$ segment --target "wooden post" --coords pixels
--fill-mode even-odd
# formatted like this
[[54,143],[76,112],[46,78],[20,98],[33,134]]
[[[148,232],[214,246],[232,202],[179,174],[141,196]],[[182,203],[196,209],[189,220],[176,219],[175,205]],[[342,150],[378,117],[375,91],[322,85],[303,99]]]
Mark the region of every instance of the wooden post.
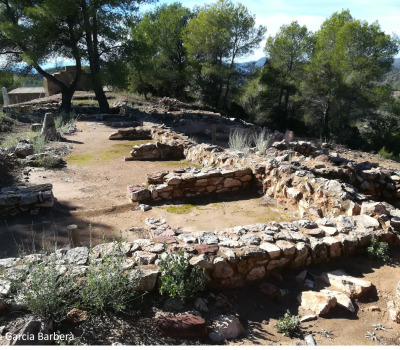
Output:
[[73,225],[75,224],[67,226],[68,236],[71,244],[73,248],[81,246],[80,237],[77,225]]
[[216,124],[212,124],[212,145],[216,145]]

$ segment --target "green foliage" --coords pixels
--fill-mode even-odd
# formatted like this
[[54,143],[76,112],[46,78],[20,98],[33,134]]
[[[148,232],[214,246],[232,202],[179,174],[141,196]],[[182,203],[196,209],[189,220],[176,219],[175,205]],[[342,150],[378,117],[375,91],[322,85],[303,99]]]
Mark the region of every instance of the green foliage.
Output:
[[64,274],[66,266],[57,264],[58,262],[54,254],[49,257],[45,257],[43,263],[39,260],[28,264],[28,270],[24,271],[16,277],[9,277],[12,282],[12,289],[18,302],[28,306],[32,313],[38,316],[49,319],[60,321],[72,305],[72,289],[74,282],[72,275]]
[[[81,282],[78,290],[79,306],[90,309],[93,313],[103,313],[108,310],[119,311],[125,311],[135,295],[134,288],[138,285],[140,277],[140,269],[136,270],[136,274],[127,275],[125,272],[126,256],[124,249],[124,241],[116,241],[114,236],[111,249],[108,245],[102,250],[100,259],[90,258],[89,268],[86,274],[85,280]],[[93,248],[89,252],[93,254]]]
[[187,54],[180,34],[194,14],[187,8],[182,6],[182,4],[176,2],[169,5],[164,4],[151,11],[145,13],[142,19],[131,27],[132,45],[128,60],[132,74],[130,81],[132,90],[145,94],[151,93],[161,96],[185,97],[186,93],[185,89],[188,84],[188,77]]
[[299,330],[300,321],[301,317],[300,315],[296,317],[297,316],[291,315],[291,314],[289,310],[288,309],[283,318],[282,316],[274,326],[276,328],[277,328],[278,333],[282,333],[286,336],[291,337],[296,334]]
[[378,154],[382,157],[386,159],[392,160],[393,159],[394,159],[393,153],[388,152],[385,148],[385,146],[384,146],[379,150]]
[[370,245],[367,249],[367,254],[370,259],[381,260],[385,262],[385,263],[390,261],[389,252],[389,247],[388,243],[384,242],[378,242],[375,237],[371,237]]
[[44,153],[46,149],[46,140],[44,135],[38,135],[34,137],[33,136],[32,141],[34,152],[35,154],[42,153]]
[[36,164],[40,167],[43,167],[47,169],[50,169],[55,167],[60,164],[60,159],[57,157],[51,154],[47,154],[38,158],[38,163]]
[[220,0],[214,3],[206,5],[199,9],[196,17],[191,19],[183,34],[183,39],[191,65],[193,76],[191,87],[200,102],[226,110],[237,92],[241,77],[235,65],[237,59],[250,54],[258,47],[267,29],[263,26],[255,27],[255,16],[251,14],[245,6],[239,3],[235,4],[229,0]]
[[185,256],[184,251],[179,251],[178,254],[173,254],[171,250],[166,256],[164,260],[161,260],[161,266],[160,264],[161,274],[160,280],[161,282],[160,294],[166,294],[170,297],[175,298],[179,298],[183,300],[196,298],[200,291],[204,290],[206,281],[205,280],[205,271],[197,266],[192,268],[189,262],[189,258]]

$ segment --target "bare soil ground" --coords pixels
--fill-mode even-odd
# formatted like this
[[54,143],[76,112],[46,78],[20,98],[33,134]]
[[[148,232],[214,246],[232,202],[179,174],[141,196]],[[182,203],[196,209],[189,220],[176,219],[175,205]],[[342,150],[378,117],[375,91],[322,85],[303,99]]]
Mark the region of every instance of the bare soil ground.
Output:
[[25,246],[31,246],[32,231],[36,232],[38,250],[42,241],[41,235],[46,236],[48,240],[56,235],[61,245],[67,242],[66,225],[77,224],[80,230],[83,244],[89,245],[90,235],[89,224],[92,225],[93,243],[101,243],[103,230],[108,240],[112,239],[112,233],[127,235],[128,240],[135,238],[127,229],[134,226],[143,228],[146,217],[159,218],[163,216],[172,228],[182,227],[192,230],[215,230],[234,226],[274,220],[281,221],[289,219],[291,214],[281,208],[263,206],[261,196],[255,192],[239,193],[234,196],[200,199],[194,201],[152,202],[153,210],[143,213],[127,202],[126,189],[128,185],[141,184],[145,182],[146,174],[164,169],[170,171],[179,166],[195,166],[184,161],[149,161],[125,162],[123,157],[128,155],[133,146],[151,141],[112,141],[107,139],[113,128],[104,125],[89,126],[83,121],[76,126],[83,131],[67,137],[64,141],[73,146],[73,152],[65,158],[66,168],[47,170],[40,168],[33,169],[29,177],[29,183],[33,185],[47,183],[53,183],[53,190],[58,202],[50,213],[42,213],[38,215],[10,218],[0,224],[0,244],[3,255],[11,255],[15,253],[16,245],[15,241],[20,245],[23,240]]

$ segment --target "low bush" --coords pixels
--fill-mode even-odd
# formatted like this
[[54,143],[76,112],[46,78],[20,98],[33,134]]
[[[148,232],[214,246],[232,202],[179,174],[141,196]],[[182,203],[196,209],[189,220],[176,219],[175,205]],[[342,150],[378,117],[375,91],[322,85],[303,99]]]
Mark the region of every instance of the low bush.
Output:
[[65,274],[67,267],[64,265],[58,265],[56,257],[53,255],[49,257],[45,257],[43,261],[35,261],[27,265],[28,267],[26,271],[20,270],[21,273],[8,277],[11,281],[11,288],[17,302],[27,306],[31,312],[37,316],[58,321],[62,319],[72,306],[72,293],[71,288],[75,285],[71,275]]
[[286,336],[292,337],[294,335],[298,332],[299,332],[299,328],[301,316],[300,315],[296,317],[296,316],[291,315],[290,311],[288,309],[286,313],[285,313],[284,317],[280,318],[276,324],[273,326],[278,329],[278,333],[282,333]]
[[390,261],[389,252],[389,247],[388,243],[384,242],[378,242],[375,237],[372,237],[370,243],[369,247],[367,249],[367,254],[370,259],[381,260],[385,262],[385,263]]
[[382,157],[386,159],[393,160],[394,158],[394,157],[393,153],[388,152],[388,150],[387,152],[384,145],[379,151],[378,154]]
[[38,163],[37,166],[47,168],[53,168],[60,164],[60,158],[50,154],[46,154],[48,155],[44,155],[38,159]]
[[[117,241],[113,237],[113,248],[111,249],[102,251],[99,259],[90,258],[89,268],[84,279],[81,283],[78,289],[78,297],[79,301],[77,306],[90,309],[94,313],[103,313],[108,310],[112,310],[117,312],[126,310],[130,302],[136,294],[134,290],[138,284],[140,279],[140,270],[137,270],[139,273],[128,275],[125,272],[126,258],[122,241]],[[91,248],[90,252],[92,255],[93,251]]]
[[165,259],[161,259],[160,269],[161,271],[161,275],[160,279],[161,283],[160,294],[167,294],[169,297],[182,299],[183,300],[196,298],[201,291],[204,290],[206,282],[205,277],[205,271],[197,266],[191,268],[189,261],[189,257],[186,257],[183,251],[181,251],[177,254],[173,254],[171,250],[166,256]]
[[36,154],[45,152],[46,147],[46,143],[45,136],[43,135],[37,135],[31,139],[32,141],[34,152]]

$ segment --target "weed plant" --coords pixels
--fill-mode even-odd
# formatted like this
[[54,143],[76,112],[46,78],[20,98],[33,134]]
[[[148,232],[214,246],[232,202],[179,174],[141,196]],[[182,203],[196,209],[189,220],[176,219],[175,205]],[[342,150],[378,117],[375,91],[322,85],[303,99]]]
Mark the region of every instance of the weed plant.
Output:
[[236,130],[231,131],[229,135],[229,139],[228,144],[230,149],[235,151],[239,151],[243,152],[247,157],[249,153],[251,145],[251,140],[248,135],[244,130],[238,129],[234,129]]
[[163,261],[161,258],[160,271],[161,269],[161,275],[160,279],[161,283],[160,294],[166,294],[170,297],[184,300],[196,298],[201,291],[205,289],[206,280],[205,279],[205,270],[200,268],[199,266],[191,267],[189,262],[189,258],[185,256],[184,252],[180,250],[178,254],[173,254],[171,249]]
[[262,153],[260,154],[265,154],[265,153],[268,148],[269,143],[271,138],[271,136],[264,127],[261,132],[257,134],[254,135],[253,140],[256,148],[258,152]]
[[378,154],[382,157],[386,159],[393,160],[395,158],[393,154],[394,153],[391,153],[387,151],[386,152],[385,146],[380,149],[382,150],[379,150]]
[[[121,239],[117,241],[113,232],[113,240],[112,245],[105,245],[100,254],[100,258],[93,256],[93,247],[90,248],[90,255],[89,268],[86,274],[86,278],[81,283],[78,290],[78,297],[79,301],[77,306],[85,308],[89,308],[92,312],[97,314],[104,313],[108,310],[119,312],[127,309],[129,303],[132,301],[136,294],[134,290],[139,283],[141,276],[140,269],[129,275],[125,273],[126,255],[124,249],[124,243]],[[106,243],[103,233],[103,242]]]
[[375,237],[372,237],[370,243],[369,247],[367,249],[367,254],[370,259],[379,260],[380,260],[386,263],[390,261],[389,252],[389,247],[388,243],[384,242],[378,242]]
[[27,270],[17,276],[9,276],[12,285],[11,289],[14,293],[17,302],[27,306],[32,313],[40,317],[53,320],[60,321],[71,308],[72,304],[72,289],[74,282],[72,275],[65,273],[67,266],[59,264],[55,254],[44,257],[43,261],[39,260],[34,261],[28,264]]
[[284,316],[285,317],[280,318],[276,324],[275,323],[274,327],[277,328],[278,333],[282,333],[286,336],[291,337],[295,335],[299,330],[301,316],[300,315],[296,317],[297,316],[291,315],[291,314],[289,310],[287,310],[287,311]]
[[35,154],[42,153],[44,153],[46,149],[46,142],[45,135],[38,135],[33,138],[32,137],[32,141],[34,152]]

